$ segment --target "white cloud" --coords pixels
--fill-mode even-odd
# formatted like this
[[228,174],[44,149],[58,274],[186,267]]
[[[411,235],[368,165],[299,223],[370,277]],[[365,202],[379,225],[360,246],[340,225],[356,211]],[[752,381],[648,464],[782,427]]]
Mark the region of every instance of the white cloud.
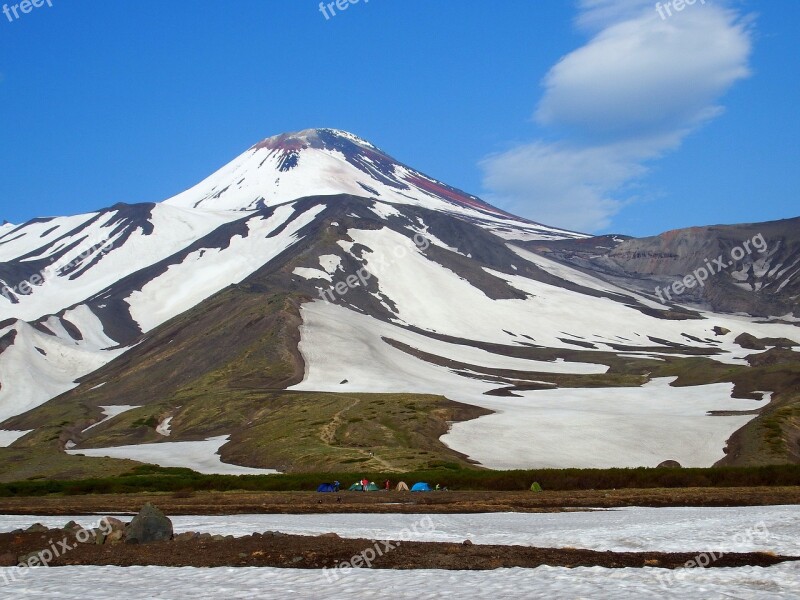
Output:
[[545,223],[589,231],[607,228],[614,214],[634,198],[631,187],[647,173],[647,163],[678,147],[686,135],[723,110],[717,101],[736,81],[749,75],[747,63],[751,48],[748,21],[730,9],[698,2],[663,20],[650,2],[635,0],[611,2],[607,0],[585,0],[576,22],[583,30],[597,30],[587,44],[560,59],[543,79],[544,92],[533,117],[541,126],[555,128],[562,137],[556,142],[534,141],[488,157],[482,163],[487,199]]

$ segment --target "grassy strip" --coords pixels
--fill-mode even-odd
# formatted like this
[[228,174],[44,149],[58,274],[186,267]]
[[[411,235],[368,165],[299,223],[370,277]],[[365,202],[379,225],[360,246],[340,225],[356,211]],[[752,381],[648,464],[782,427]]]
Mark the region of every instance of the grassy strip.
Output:
[[122,476],[71,481],[25,481],[0,484],[0,497],[64,494],[71,495],[149,492],[207,491],[314,491],[320,482],[338,480],[346,487],[365,476],[379,484],[386,479],[396,482],[402,480],[410,485],[418,481],[444,485],[453,490],[515,491],[528,489],[535,480],[546,490],[626,489],[705,487],[800,486],[800,465],[779,465],[747,467],[686,468],[682,469],[657,468],[607,469],[559,469],[496,471],[453,468],[444,465],[440,469],[402,473],[353,473],[297,474],[254,476],[202,475],[190,470],[142,466]]

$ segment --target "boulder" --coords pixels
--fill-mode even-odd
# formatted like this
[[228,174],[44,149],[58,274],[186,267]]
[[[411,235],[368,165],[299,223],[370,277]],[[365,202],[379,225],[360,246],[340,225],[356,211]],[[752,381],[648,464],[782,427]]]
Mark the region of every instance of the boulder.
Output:
[[666,460],[657,465],[657,468],[682,468],[682,466],[678,461],[672,460]]
[[35,523],[25,530],[26,533],[40,533],[50,531],[47,527],[40,523]]
[[147,543],[172,540],[173,536],[173,526],[171,520],[164,515],[161,511],[149,503],[146,503],[137,516],[133,519],[125,531],[125,542],[131,544]]

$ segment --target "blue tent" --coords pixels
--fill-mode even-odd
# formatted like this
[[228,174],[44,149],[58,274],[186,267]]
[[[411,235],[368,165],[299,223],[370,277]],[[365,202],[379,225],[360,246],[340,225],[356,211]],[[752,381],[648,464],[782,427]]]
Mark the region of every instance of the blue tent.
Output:
[[412,492],[427,492],[432,491],[430,487],[427,483],[423,482],[418,482],[413,485],[411,489]]
[[336,490],[334,485],[330,483],[321,483],[317,489],[317,492],[335,492]]

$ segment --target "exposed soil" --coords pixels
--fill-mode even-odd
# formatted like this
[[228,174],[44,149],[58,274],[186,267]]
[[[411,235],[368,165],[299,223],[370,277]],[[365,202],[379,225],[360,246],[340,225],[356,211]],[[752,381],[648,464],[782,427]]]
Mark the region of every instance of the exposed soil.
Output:
[[[314,537],[288,535],[275,532],[259,533],[237,539],[230,536],[221,539],[199,538],[183,541],[158,542],[149,544],[113,544],[77,543],[73,534],[61,529],[37,533],[0,533],[0,566],[13,566],[25,555],[44,549],[63,540],[70,548],[51,562],[49,566],[86,565],[111,565],[118,566],[151,565],[178,567],[248,567],[333,568],[358,556],[369,558],[372,567],[399,569],[492,569],[510,567],[536,567],[544,565],[568,567],[597,566],[612,568],[649,566],[672,569],[684,566],[698,557],[698,553],[622,552],[602,552],[570,548],[560,549],[511,546],[416,542],[386,542],[362,539],[343,539],[333,534]],[[800,557],[787,557],[764,553],[709,554],[708,567],[768,566]]]
[[0,514],[71,515],[136,512],[149,501],[170,515],[278,514],[363,513],[407,513],[557,512],[587,508],[611,508],[627,506],[665,507],[670,506],[743,506],[800,504],[800,487],[708,488],[681,488],[524,492],[463,491],[419,493],[397,492],[347,492],[322,494],[311,492],[217,492],[157,493],[27,497],[0,498]]

